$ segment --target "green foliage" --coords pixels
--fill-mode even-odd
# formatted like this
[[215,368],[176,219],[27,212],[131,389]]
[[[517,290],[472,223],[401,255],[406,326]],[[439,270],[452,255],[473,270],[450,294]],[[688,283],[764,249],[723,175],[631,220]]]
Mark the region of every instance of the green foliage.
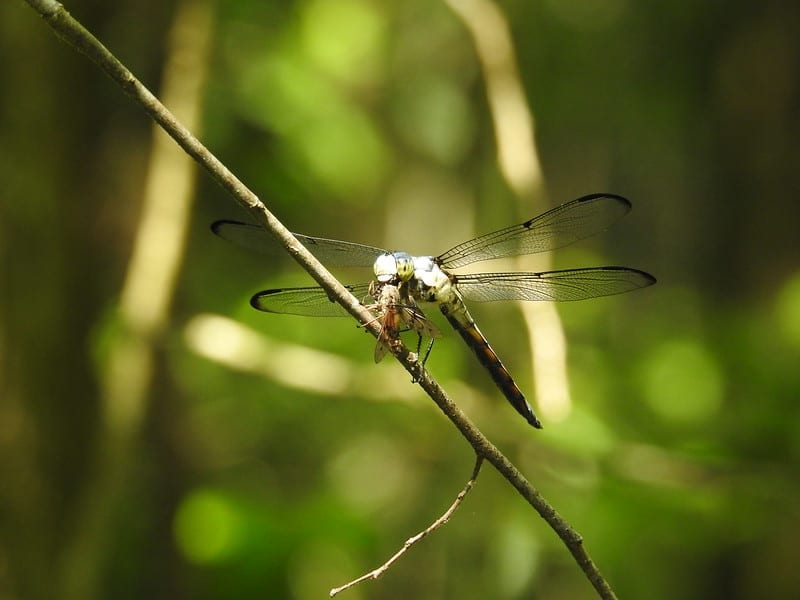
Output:
[[[798,202],[797,5],[547,2],[503,2],[534,116],[549,194],[555,203],[600,190],[630,196],[635,210],[618,228],[557,255],[558,266],[629,264],[655,273],[660,283],[644,292],[562,307],[569,352],[572,409],[535,432],[512,411],[445,322],[427,366],[454,398],[580,533],[620,598],[792,598],[800,587],[794,542],[800,523],[800,276],[797,247]],[[121,466],[123,497],[110,498],[109,547],[86,549],[77,564],[103,564],[96,597],[311,598],[377,567],[447,508],[470,475],[472,451],[395,362],[371,363],[374,341],[348,319],[310,319],[259,314],[246,304],[250,294],[267,287],[312,284],[290,259],[249,256],[210,235],[210,221],[242,215],[201,173],[186,256],[170,318],[154,343],[156,368],[147,413]],[[291,228],[309,234],[435,254],[469,237],[542,212],[531,202],[521,214],[499,172],[480,66],[464,24],[442,3],[367,0],[279,2],[242,0],[217,6],[201,139]],[[109,347],[127,334],[116,317],[145,177],[151,125],[94,66],[59,42],[25,5],[5,2],[0,8],[0,75],[5,92],[0,105],[0,259],[0,597],[62,597],[53,573],[77,534],[105,438],[101,385],[109,373]],[[587,598],[593,592],[557,538],[508,485],[487,468],[449,524],[414,548],[381,579],[345,592],[347,598]],[[147,56],[144,75],[163,70],[164,24],[135,14],[75,1],[66,6],[116,52],[119,32],[126,30],[123,63]],[[533,397],[529,342],[515,306],[477,307],[479,325],[529,397]],[[345,282],[364,281],[370,273],[342,272]]]

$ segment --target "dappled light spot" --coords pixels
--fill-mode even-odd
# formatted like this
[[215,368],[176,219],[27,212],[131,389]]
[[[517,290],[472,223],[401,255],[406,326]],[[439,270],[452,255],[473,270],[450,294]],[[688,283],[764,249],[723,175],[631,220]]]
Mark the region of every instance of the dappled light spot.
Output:
[[551,303],[520,303],[527,327],[531,350],[532,370],[534,374],[535,395],[542,415],[548,421],[555,423],[561,422],[568,418],[573,408],[566,368],[566,341],[560,319],[555,306]]
[[368,83],[368,80],[382,75],[381,50],[386,42],[384,18],[373,3],[362,0],[340,0],[333,2],[326,0],[316,0],[305,4],[302,22],[302,42],[305,52],[318,67],[328,74],[342,80],[358,83]]
[[792,345],[800,347],[800,272],[788,279],[788,280],[780,291],[775,303],[775,316],[778,323],[778,330]]
[[490,550],[490,558],[496,571],[502,575],[498,579],[498,585],[502,592],[501,597],[523,597],[525,590],[530,584],[536,574],[542,554],[541,542],[528,525],[528,516],[514,511],[506,514],[495,522],[496,533],[491,540]]
[[558,423],[557,427],[545,428],[544,433],[550,443],[572,454],[587,456],[596,456],[606,454],[613,449],[617,441],[612,431],[608,428],[607,423],[610,419],[603,419],[594,412],[587,410],[583,405],[578,405],[570,413],[569,417]]
[[408,452],[393,442],[391,438],[375,434],[370,434],[355,440],[332,459],[328,466],[328,474],[332,486],[345,503],[357,510],[371,512],[381,512],[386,516],[387,509],[393,505],[401,509],[409,495],[413,495],[418,486],[414,470],[407,459]]
[[[613,463],[620,474],[625,477],[645,483],[662,487],[682,487],[697,486],[708,480],[709,475],[698,462],[657,446],[648,444],[627,444],[620,447],[614,458]],[[700,496],[695,499],[701,501]]]
[[643,362],[640,373],[644,395],[651,408],[667,420],[681,422],[702,422],[712,417],[721,407],[724,383],[722,373],[715,357],[696,340],[683,339],[667,341],[656,347]]
[[308,161],[308,165],[329,187],[345,196],[356,193],[372,193],[378,186],[387,172],[390,161],[390,151],[382,137],[369,116],[353,107],[342,108],[339,114],[323,116],[303,129],[291,133],[292,142],[302,150],[303,155]]
[[191,493],[180,504],[173,522],[173,536],[180,551],[189,562],[201,564],[217,563],[229,557],[240,543],[242,535],[242,522],[235,508],[220,494],[212,490],[199,490]]
[[209,314],[198,314],[187,322],[183,333],[186,344],[192,352],[208,360],[238,371],[257,375],[278,383],[290,389],[298,389],[330,397],[343,397],[354,396],[378,402],[412,401],[418,407],[434,407],[433,403],[420,401],[422,394],[416,386],[410,385],[409,374],[389,363],[377,368],[371,360],[372,345],[364,345],[366,361],[362,364],[336,354],[271,338],[230,318]]
[[473,146],[476,130],[476,118],[464,89],[453,79],[420,74],[403,82],[392,105],[392,115],[396,131],[409,147],[446,165],[454,165],[463,160]]
[[[293,554],[289,563],[286,576],[291,592],[291,597],[297,599],[327,598],[329,591],[333,586],[345,581],[355,573],[365,569],[363,565],[358,563],[348,551],[348,547],[340,540],[333,540],[313,539],[308,543],[301,545]],[[365,597],[357,593],[350,598],[356,599]]]
[[275,342],[231,319],[212,315],[198,315],[190,321],[185,330],[185,338],[190,348],[201,356],[239,370],[262,374],[288,387],[335,395],[343,393],[348,387],[353,375],[352,363],[336,355],[293,344]]
[[367,3],[357,0],[342,2],[313,2],[307,5],[298,32],[283,39],[264,56],[249,47],[262,45],[260,41],[250,40],[230,59],[240,83],[236,89],[240,110],[248,120],[272,133],[279,132],[283,151],[295,162],[303,165],[303,171],[340,196],[338,200],[359,203],[361,198],[376,193],[389,169],[391,152],[373,117],[358,100],[360,86],[370,90],[383,72],[380,49],[384,41],[382,16]]

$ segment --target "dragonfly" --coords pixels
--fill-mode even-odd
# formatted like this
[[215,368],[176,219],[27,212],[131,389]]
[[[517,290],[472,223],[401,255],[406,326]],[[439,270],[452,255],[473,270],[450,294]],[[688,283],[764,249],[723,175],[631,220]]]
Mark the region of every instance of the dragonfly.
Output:
[[[472,351],[514,409],[536,428],[543,427],[526,398],[475,322],[464,301],[575,301],[623,293],[652,285],[657,281],[651,274],[634,268],[617,266],[588,267],[537,272],[498,272],[458,274],[452,271],[477,262],[555,250],[605,230],[630,211],[631,203],[621,195],[602,193],[587,195],[561,205],[521,223],[468,240],[436,256],[416,256],[357,243],[295,234],[296,238],[322,262],[334,267],[372,267],[375,278],[372,282],[346,286],[357,297],[365,298],[380,285],[397,288],[397,295],[384,301],[384,307],[378,311],[383,320],[384,348],[376,351],[376,356],[395,343],[396,328],[404,324],[420,334],[435,337],[417,303],[434,303]],[[346,312],[320,287],[272,288],[258,292],[249,301],[254,308],[262,312],[313,316],[346,316]],[[212,231],[222,238],[249,249],[270,254],[276,254],[278,244],[261,226],[223,219],[212,224]]]

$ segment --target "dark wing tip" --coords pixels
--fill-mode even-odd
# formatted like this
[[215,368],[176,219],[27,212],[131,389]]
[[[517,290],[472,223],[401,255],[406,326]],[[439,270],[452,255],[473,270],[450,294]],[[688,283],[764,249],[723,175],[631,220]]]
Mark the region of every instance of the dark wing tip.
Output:
[[651,274],[643,271],[637,270],[642,276],[646,281],[646,286],[652,285],[656,283],[657,283],[657,279]]
[[613,271],[617,271],[638,276],[635,282],[637,284],[637,288],[642,288],[650,286],[656,283],[657,279],[652,274],[635,268],[622,266],[606,266],[602,267],[596,267],[597,270]]
[[260,302],[261,299],[283,291],[285,290],[279,288],[277,289],[271,289],[265,290],[258,292],[251,297],[249,302],[252,307],[257,310],[264,312],[273,312],[263,306]]
[[642,287],[646,287],[654,284],[658,281],[653,275],[647,272],[637,269],[628,267],[627,269],[636,273],[641,277],[642,281]]
[[210,225],[210,229],[213,233],[217,235],[221,235],[220,231],[224,226],[229,225],[250,225],[239,221],[223,219],[215,221]]
[[623,205],[627,207],[629,211],[632,207],[632,203],[626,198],[622,196],[615,194],[602,192],[604,193],[592,193],[579,198],[574,202],[586,202],[598,199],[599,198],[607,198],[612,199]]

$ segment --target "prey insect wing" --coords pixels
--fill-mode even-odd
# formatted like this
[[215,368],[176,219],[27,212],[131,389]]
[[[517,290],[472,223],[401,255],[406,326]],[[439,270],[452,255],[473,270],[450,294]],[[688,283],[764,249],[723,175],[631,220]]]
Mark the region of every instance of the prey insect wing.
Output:
[[[441,336],[440,332],[410,297],[404,296],[399,287],[390,283],[380,283],[374,282],[370,292],[376,303],[367,307],[376,312],[376,318],[381,322],[381,331],[375,348],[374,357],[376,363],[381,361],[390,348],[401,343],[400,334],[405,331],[414,331],[418,337],[417,354],[419,354],[423,339],[430,339],[432,344],[434,339]],[[430,351],[430,346],[424,358],[423,363]]]

